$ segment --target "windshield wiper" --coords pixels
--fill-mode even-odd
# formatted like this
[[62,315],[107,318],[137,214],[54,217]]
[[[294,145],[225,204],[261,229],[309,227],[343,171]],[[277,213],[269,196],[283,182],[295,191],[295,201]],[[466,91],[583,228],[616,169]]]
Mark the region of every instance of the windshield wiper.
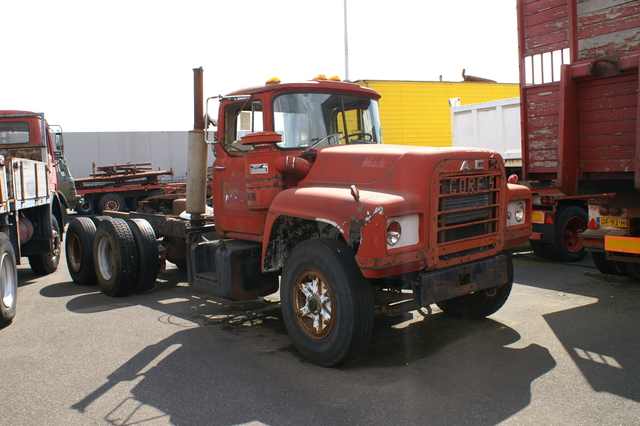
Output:
[[328,139],[341,135],[344,132],[339,132],[332,134],[324,136],[325,137],[315,138],[310,141],[314,143],[307,148],[307,149],[311,148],[319,144]]

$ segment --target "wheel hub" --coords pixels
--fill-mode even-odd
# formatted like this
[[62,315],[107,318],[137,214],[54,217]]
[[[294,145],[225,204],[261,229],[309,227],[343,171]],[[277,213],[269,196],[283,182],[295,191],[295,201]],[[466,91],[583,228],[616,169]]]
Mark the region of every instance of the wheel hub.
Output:
[[307,333],[317,336],[327,332],[332,325],[332,306],[331,299],[328,288],[322,282],[318,277],[309,277],[309,281],[299,282],[299,290],[302,296],[302,302],[300,307],[297,312],[301,319],[306,319],[303,323]]

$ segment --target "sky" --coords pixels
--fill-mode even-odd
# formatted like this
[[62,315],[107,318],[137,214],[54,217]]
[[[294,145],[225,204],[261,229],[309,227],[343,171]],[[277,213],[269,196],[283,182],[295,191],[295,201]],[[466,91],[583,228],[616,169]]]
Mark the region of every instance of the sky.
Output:
[[184,131],[193,128],[193,68],[204,67],[204,96],[213,96],[260,84],[277,75],[283,82],[309,80],[319,74],[346,79],[347,62],[349,80],[397,80],[430,81],[462,81],[462,73],[508,83],[518,83],[516,0],[347,0],[347,50],[345,46],[345,0],[108,0],[0,0],[0,108],[44,112],[49,124],[60,124],[65,132],[128,131]]

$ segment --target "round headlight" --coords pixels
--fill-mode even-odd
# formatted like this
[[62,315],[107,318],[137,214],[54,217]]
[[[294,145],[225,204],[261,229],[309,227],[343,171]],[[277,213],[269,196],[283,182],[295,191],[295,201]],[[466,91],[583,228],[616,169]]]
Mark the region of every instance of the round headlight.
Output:
[[525,205],[523,202],[519,202],[516,206],[515,211],[515,218],[517,222],[523,222],[525,218]]
[[400,239],[401,235],[401,226],[399,222],[395,221],[390,221],[387,226],[387,241],[388,245],[392,246],[398,243]]

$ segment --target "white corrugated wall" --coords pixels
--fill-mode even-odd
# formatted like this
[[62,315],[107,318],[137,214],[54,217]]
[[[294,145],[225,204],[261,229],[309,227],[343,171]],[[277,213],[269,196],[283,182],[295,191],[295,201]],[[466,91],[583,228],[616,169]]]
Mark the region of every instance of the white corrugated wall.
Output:
[[[72,174],[74,178],[89,177],[92,171],[92,163],[95,162],[97,166],[115,164],[150,162],[154,170],[174,170],[174,181],[186,181],[188,132],[183,132],[104,132],[64,133],[65,155]],[[209,159],[213,160],[213,156],[208,149]]]

